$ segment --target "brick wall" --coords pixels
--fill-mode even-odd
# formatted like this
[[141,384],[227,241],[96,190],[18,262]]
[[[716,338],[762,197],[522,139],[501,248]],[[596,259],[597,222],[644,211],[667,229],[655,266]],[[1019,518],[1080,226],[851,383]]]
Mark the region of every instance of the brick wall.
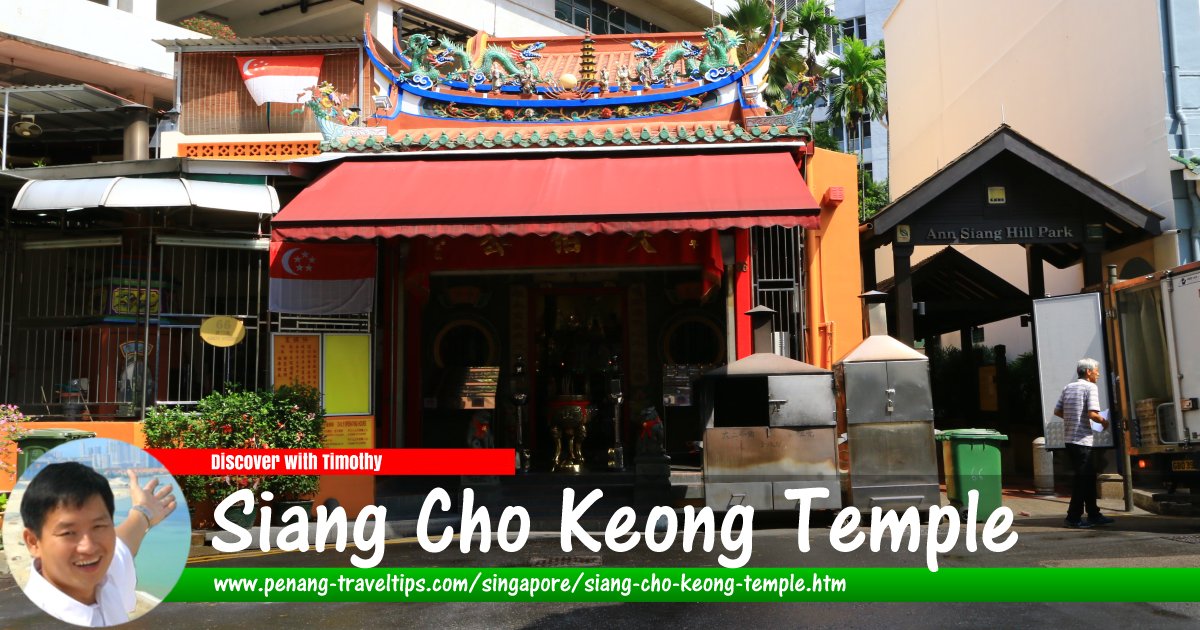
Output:
[[[297,50],[275,53],[257,51],[208,53],[188,53],[184,55],[181,75],[182,111],[179,130],[188,135],[225,134],[291,133],[319,131],[311,114],[306,108],[304,114],[291,114],[299,105],[272,102],[268,121],[267,104],[256,105],[245,87],[234,58],[238,56],[283,56],[321,54],[323,50]],[[339,50],[326,53],[319,80],[331,82],[340,93],[349,94],[351,104],[357,100],[360,71],[358,64],[359,54],[357,50]],[[370,101],[369,92],[364,99]]]

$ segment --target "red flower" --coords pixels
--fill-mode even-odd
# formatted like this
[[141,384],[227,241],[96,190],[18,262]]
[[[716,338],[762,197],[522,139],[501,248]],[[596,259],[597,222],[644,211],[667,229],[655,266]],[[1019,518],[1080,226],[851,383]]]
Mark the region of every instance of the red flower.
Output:
[[613,110],[605,106],[600,112],[600,117],[604,119],[613,118]]
[[224,434],[228,434],[232,432],[232,426],[229,424],[226,424],[222,425],[221,430]]
[[516,115],[514,109],[505,109],[502,113],[503,118],[506,120],[513,120]]

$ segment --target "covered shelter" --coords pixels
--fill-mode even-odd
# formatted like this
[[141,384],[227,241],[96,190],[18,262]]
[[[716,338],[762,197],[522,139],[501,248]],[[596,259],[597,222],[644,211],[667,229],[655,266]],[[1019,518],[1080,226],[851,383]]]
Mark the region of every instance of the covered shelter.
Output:
[[[914,321],[914,338],[927,339],[947,333],[963,331],[990,323],[1029,313],[1031,300],[1027,294],[952,247],[947,247],[911,267],[912,298],[920,316]],[[893,327],[896,315],[897,287],[895,276],[878,282],[877,290],[886,293],[889,306],[888,313]]]
[[894,264],[895,321],[894,336],[910,344],[916,337],[913,314],[914,290],[913,247],[925,245],[1021,244],[1027,250],[1029,296],[1045,295],[1042,260],[1062,269],[1082,261],[1085,287],[1102,283],[1102,254],[1161,234],[1161,217],[1039,146],[1007,125],[1002,125],[979,143],[887,206],[863,225],[864,286],[875,286],[874,249],[891,244]]

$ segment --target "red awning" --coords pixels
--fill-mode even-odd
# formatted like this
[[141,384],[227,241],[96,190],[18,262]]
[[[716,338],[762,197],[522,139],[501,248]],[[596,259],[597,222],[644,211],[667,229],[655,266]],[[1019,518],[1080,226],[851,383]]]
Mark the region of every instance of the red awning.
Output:
[[817,227],[819,208],[797,168],[794,156],[787,150],[756,152],[488,159],[456,158],[341,163],[305,189],[272,220],[273,238],[286,240],[432,236],[460,236],[624,233],[743,228],[762,226]]

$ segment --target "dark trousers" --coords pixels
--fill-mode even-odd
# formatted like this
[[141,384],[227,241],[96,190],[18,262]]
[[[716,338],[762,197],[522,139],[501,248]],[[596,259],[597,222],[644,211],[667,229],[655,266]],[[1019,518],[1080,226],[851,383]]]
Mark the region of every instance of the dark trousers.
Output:
[[1068,520],[1077,521],[1081,519],[1085,510],[1089,518],[1099,517],[1100,513],[1097,503],[1096,489],[1097,485],[1097,475],[1093,448],[1069,443],[1065,445],[1070,459],[1073,475],[1072,493],[1067,515]]

